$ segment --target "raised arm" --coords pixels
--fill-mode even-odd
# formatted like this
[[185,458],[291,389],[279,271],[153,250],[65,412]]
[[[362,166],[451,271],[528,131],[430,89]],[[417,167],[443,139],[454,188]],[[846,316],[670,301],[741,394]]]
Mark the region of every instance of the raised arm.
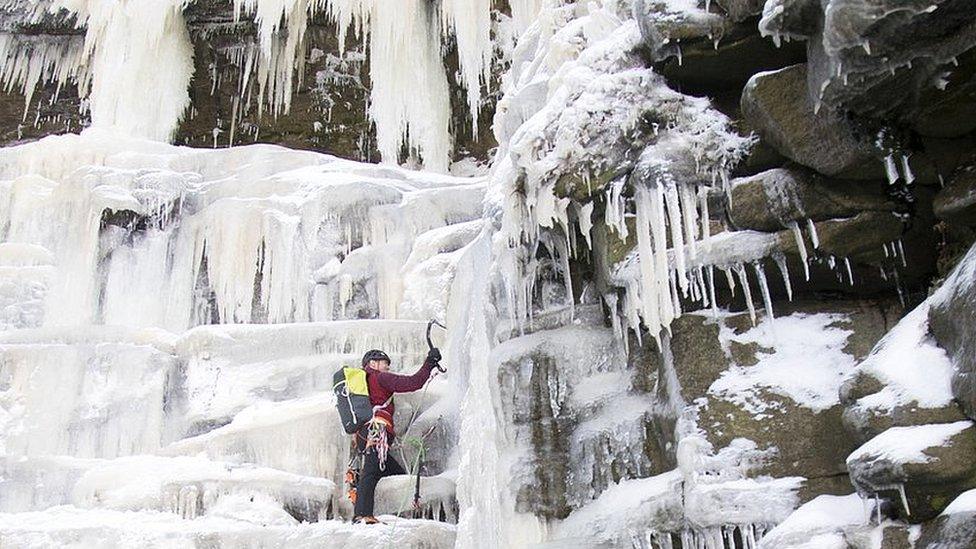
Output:
[[436,348],[431,350],[422,366],[413,374],[408,376],[395,374],[388,372],[382,372],[378,374],[378,383],[387,390],[396,393],[412,392],[421,389],[429,378],[432,368],[440,361],[440,353]]

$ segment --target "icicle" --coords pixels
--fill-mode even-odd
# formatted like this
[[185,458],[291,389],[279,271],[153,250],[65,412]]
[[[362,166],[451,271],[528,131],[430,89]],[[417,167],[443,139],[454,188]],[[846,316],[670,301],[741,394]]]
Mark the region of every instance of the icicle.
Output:
[[[671,298],[673,315],[676,317],[680,315],[682,311],[680,303],[679,291],[677,285],[676,278],[672,276],[669,279],[670,296]],[[669,325],[665,325],[665,329],[669,329]]]
[[657,340],[662,323],[660,315],[660,297],[659,284],[656,273],[652,235],[651,219],[653,206],[651,202],[650,193],[646,188],[640,187],[635,191],[636,213],[636,223],[638,258],[641,276],[640,281],[640,298],[642,302],[642,315],[645,324]]
[[895,162],[892,154],[888,154],[885,158],[885,170],[888,181],[890,185],[894,185],[898,180],[899,176]]
[[915,178],[910,166],[909,161],[909,157],[906,155],[902,155],[901,158],[902,171],[905,178],[906,184],[910,185],[914,182]]
[[473,129],[473,137],[478,138],[478,116],[481,104],[481,87],[490,85],[493,48],[491,36],[492,23],[491,18],[491,0],[441,0],[442,25],[446,39],[449,30],[453,30],[456,40],[461,82],[466,89],[466,96]]
[[781,253],[774,253],[773,258],[782,276],[787,295],[789,301],[792,302],[793,296],[790,277],[785,256]]
[[898,483],[896,486],[899,493],[902,504],[907,516],[911,516],[910,507],[906,495],[905,489],[903,483]]
[[897,269],[893,267],[892,273],[894,280],[900,303],[903,308],[906,306],[902,287],[901,288],[900,279]]
[[811,241],[815,250],[819,248],[820,244],[816,228],[814,222],[808,218],[807,221],[807,226]]
[[714,267],[708,264],[706,273],[707,273],[709,297],[711,302],[711,306],[713,314],[713,317],[718,318],[718,312],[717,301],[715,297],[714,271]]
[[774,317],[771,298],[764,269],[759,262],[755,262],[752,264],[760,287],[762,297],[768,318],[771,323]]
[[[448,84],[441,60],[440,33],[431,28],[428,5],[424,0],[403,0],[396,9],[391,9],[384,3],[375,1],[369,18],[370,32],[370,115],[376,124],[376,143],[384,162],[397,162],[400,149],[406,143],[420,151],[425,169],[442,172],[447,171],[451,141],[449,133],[450,113]],[[418,90],[418,93],[404,93],[404,90]]]
[[[898,238],[897,243],[899,254],[901,258],[902,265],[907,268],[907,260],[903,246],[902,240]],[[893,246],[894,249],[894,243]]]
[[698,212],[696,202],[691,185],[681,185],[680,190],[681,208],[684,215],[683,222],[685,233],[685,241],[688,246],[688,255],[693,261],[697,256],[698,224],[697,218]]
[[680,210],[680,201],[676,184],[670,182],[664,186],[665,191],[663,195],[670,231],[672,247],[675,259],[675,266],[678,282],[683,295],[688,296],[688,284],[686,260],[686,251],[684,243],[684,231],[682,225],[683,216]]
[[570,310],[570,319],[575,319],[575,303],[569,259],[569,248],[566,240],[560,239],[560,249],[559,253],[561,261],[561,266],[563,271],[565,288],[566,289],[568,305]]
[[755,326],[756,322],[756,314],[746,271],[743,265],[741,263],[734,266],[735,270],[743,289],[744,296],[747,308],[748,308],[752,325]]
[[727,283],[730,289],[731,296],[734,298],[735,296],[735,290],[736,286],[735,281],[730,269],[726,268],[722,268],[726,276]]
[[592,245],[591,234],[593,223],[592,218],[595,202],[592,201],[578,208],[578,221],[580,231],[584,237],[587,247],[587,249],[592,250],[593,246]]
[[[757,542],[754,530],[752,524],[746,524],[745,527],[745,531],[742,536],[744,539],[746,549],[756,549]],[[740,527],[740,533],[742,533],[742,529]]]
[[701,213],[701,233],[703,241],[710,239],[710,224],[708,204],[708,193],[706,187],[701,187],[698,191],[699,202]]
[[846,269],[849,279],[849,283],[852,287],[854,284],[852,270],[852,268],[848,257],[844,256],[844,261]]
[[807,252],[803,238],[802,233],[799,228],[798,223],[794,220],[789,223],[789,226],[794,236],[800,257],[802,263],[804,267],[805,278],[806,282],[810,280],[810,275]]

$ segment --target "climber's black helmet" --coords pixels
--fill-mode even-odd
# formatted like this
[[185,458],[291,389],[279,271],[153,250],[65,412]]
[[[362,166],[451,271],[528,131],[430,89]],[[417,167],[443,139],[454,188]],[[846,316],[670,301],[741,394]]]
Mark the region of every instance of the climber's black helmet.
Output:
[[374,349],[366,352],[363,357],[362,362],[362,367],[366,367],[371,360],[379,360],[386,361],[389,365],[391,362],[390,357],[384,352],[380,350]]

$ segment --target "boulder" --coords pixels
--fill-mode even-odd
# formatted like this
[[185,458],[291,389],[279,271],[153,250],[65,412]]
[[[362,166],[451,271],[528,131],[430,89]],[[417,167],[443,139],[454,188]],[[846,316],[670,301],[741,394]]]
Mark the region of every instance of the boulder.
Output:
[[974,245],[963,258],[932,297],[932,303],[928,315],[930,330],[941,348],[945,349],[955,370],[952,381],[952,393],[968,417],[976,419],[976,340],[973,336],[976,331],[976,245]]
[[976,156],[964,165],[956,169],[948,180],[946,185],[936,196],[933,205],[935,213],[939,218],[949,222],[972,226],[976,224]]
[[770,72],[758,73],[751,77],[743,91],[741,102],[742,113],[752,126],[757,128],[762,137],[786,157],[826,175],[856,178],[876,178],[882,175],[882,163],[875,157],[872,145],[857,138],[844,120],[827,110],[816,112],[807,95],[806,86],[807,72],[805,63]]
[[[968,81],[968,67],[958,65],[959,59],[976,44],[976,19],[972,15],[972,4],[967,0],[879,0],[874,2],[854,1],[819,9],[817,29],[808,39],[808,88],[811,100],[822,105],[823,110],[847,113],[885,123],[908,124],[928,118],[931,123],[928,129],[923,122],[920,127],[934,135],[963,135],[972,120],[965,105],[967,92],[956,80]],[[949,128],[952,114],[964,115],[956,129]],[[956,71],[960,76],[945,78]],[[943,98],[943,106],[934,96]]]
[[921,533],[914,546],[920,549],[976,549],[976,490],[969,490],[959,496],[936,518],[922,526]]
[[885,184],[879,181],[846,181],[829,179],[799,166],[788,166],[733,180],[729,210],[729,217],[736,229],[750,229],[770,232],[783,229],[792,221],[803,223],[807,220],[820,221],[838,218],[849,218],[866,211],[881,212],[895,211],[898,207],[885,192]]
[[972,458],[976,450],[976,425],[967,420],[946,424],[935,424],[907,427],[893,427],[867,442],[848,456],[847,465],[852,483],[863,496],[882,494],[895,502],[898,515],[916,524],[935,517],[957,496],[965,491],[976,487],[976,463]]

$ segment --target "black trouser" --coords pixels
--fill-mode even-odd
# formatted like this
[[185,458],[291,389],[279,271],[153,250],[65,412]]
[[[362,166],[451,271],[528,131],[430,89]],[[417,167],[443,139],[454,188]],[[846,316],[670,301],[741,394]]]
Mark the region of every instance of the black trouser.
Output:
[[[362,467],[357,484],[355,509],[354,516],[360,517],[373,515],[375,499],[375,489],[379,480],[384,477],[394,475],[402,475],[407,473],[402,467],[391,455],[387,456],[384,470],[380,469],[378,456],[375,448],[370,447],[366,452]],[[357,436],[359,452],[363,452],[366,443],[364,436]]]

